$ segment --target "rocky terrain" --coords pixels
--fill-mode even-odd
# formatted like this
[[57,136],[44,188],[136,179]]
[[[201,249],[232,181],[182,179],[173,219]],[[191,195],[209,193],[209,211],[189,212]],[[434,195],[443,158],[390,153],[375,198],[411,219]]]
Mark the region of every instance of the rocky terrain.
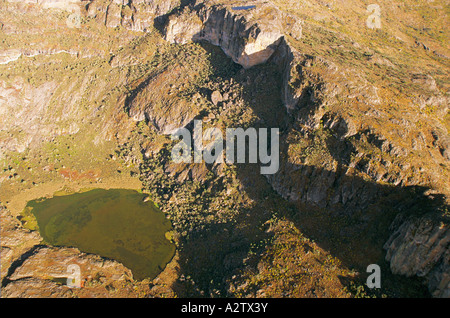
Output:
[[[119,0],[81,1],[2,1],[0,19],[0,161],[3,167],[0,171],[2,297],[182,297],[186,296],[283,297],[450,297],[449,238],[450,148],[448,15],[447,2],[377,1],[381,11],[381,28],[370,28],[366,22],[370,14],[364,1],[258,1],[242,3],[235,1]],[[178,255],[154,281],[134,281],[131,272],[119,263],[70,248],[45,246],[37,232],[24,229],[20,214],[27,200],[50,195],[61,188],[110,187],[129,184],[149,194],[174,225]],[[202,119],[204,127],[276,127],[280,129],[280,170],[274,175],[260,176],[258,164],[176,164],[170,161],[171,132],[180,127],[192,128],[192,119]],[[51,278],[71,263],[81,264],[85,287],[73,290]],[[367,266],[375,263],[382,267],[382,289],[373,291],[364,286]]]

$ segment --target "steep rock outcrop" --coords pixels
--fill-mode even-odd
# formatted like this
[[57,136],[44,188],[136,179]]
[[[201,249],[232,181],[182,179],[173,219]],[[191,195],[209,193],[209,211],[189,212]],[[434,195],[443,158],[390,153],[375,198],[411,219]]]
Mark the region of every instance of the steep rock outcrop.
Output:
[[[207,41],[222,48],[224,52],[236,62],[246,68],[267,62],[277,49],[283,38],[286,18],[285,14],[269,3],[264,3],[247,10],[237,10],[229,7],[218,5],[209,6],[199,5],[192,8],[187,7],[182,11],[169,16],[164,31],[165,39],[173,43],[185,43],[189,41]],[[296,23],[297,36],[301,36],[301,25]]]
[[[111,292],[123,286],[128,282],[132,280],[132,274],[130,270],[123,265],[115,261],[102,258],[96,255],[81,253],[77,248],[49,247],[43,246],[36,246],[31,250],[25,254],[11,266],[9,274],[2,282],[2,297],[50,297],[54,298],[69,297],[91,297],[95,295],[98,297],[109,297]],[[71,274],[67,271],[70,265],[77,265],[80,270],[80,281],[82,288],[71,288],[66,285],[67,277]]]
[[[279,172],[267,177],[273,188],[286,199],[311,203],[322,208],[335,209],[351,214],[353,211],[365,209],[380,197],[388,195],[392,190],[388,187],[378,186],[375,182],[380,181],[395,185],[403,183],[420,184],[420,175],[412,178],[400,164],[397,170],[393,169],[388,173],[389,162],[376,168],[371,165],[366,153],[357,151],[347,140],[353,136],[366,140],[393,158],[407,156],[410,152],[377,132],[361,131],[359,123],[354,121],[351,117],[326,111],[325,107],[340,103],[336,97],[344,94],[357,99],[368,105],[379,105],[383,102],[378,95],[376,88],[350,70],[346,71],[340,70],[332,63],[319,57],[308,56],[300,53],[288,43],[285,37],[286,29],[280,22],[280,18],[283,14],[274,9],[269,19],[259,12],[273,8],[268,3],[240,13],[218,5],[187,8],[169,16],[164,31],[165,39],[173,43],[185,43],[189,41],[207,41],[220,47],[235,62],[247,68],[269,61],[277,64],[283,77],[281,96],[286,108],[306,136],[320,127],[331,132],[332,136],[325,139],[326,146],[321,150],[331,153],[329,163],[335,161],[337,165],[318,169],[315,164],[297,164],[289,154],[282,160]],[[449,291],[448,280],[448,255],[449,231],[435,228],[426,229],[428,222],[424,219],[416,219],[411,226],[412,221],[394,222],[392,229],[394,233],[386,244],[387,254],[386,259],[391,262],[392,272],[409,276],[425,276],[430,292],[437,297],[447,297]],[[434,248],[413,250],[413,257],[408,257],[411,246],[409,241],[404,239],[413,232],[412,226],[423,230],[421,238],[425,246],[437,246]],[[448,143],[443,133],[435,134],[436,144],[444,158],[448,156]],[[309,70],[312,65],[319,65],[326,71],[324,79]],[[327,78],[333,76],[342,80],[328,81]],[[375,181],[367,182],[367,176]],[[436,86],[430,81],[432,88]]]
[[[256,4],[256,8],[245,10],[237,10],[217,4],[188,6],[176,10],[181,1],[93,1],[87,5],[87,14],[110,27],[122,26],[133,31],[145,31],[157,20],[164,22],[164,37],[173,44],[204,40],[218,46],[237,63],[247,68],[272,60],[278,65],[283,76],[282,97],[286,106],[306,136],[321,124],[336,135],[336,140],[343,140],[358,133],[359,126],[349,118],[329,113],[326,117],[324,108],[335,102],[334,96],[338,94],[362,99],[367,105],[378,105],[382,102],[373,86],[367,86],[355,73],[353,79],[348,79],[334,86],[308,74],[312,64],[318,62],[331,73],[337,72],[332,64],[317,57],[305,56],[289,45],[284,37],[287,33],[298,38],[301,34],[301,26],[298,22],[286,29],[286,15],[270,4]],[[281,164],[280,172],[269,179],[274,189],[286,198],[294,201],[299,200],[328,208],[334,205],[343,205],[349,210],[356,206],[361,209],[368,205],[379,193],[376,186],[359,178],[351,178],[351,171],[358,170],[364,173],[374,181],[384,181],[397,185],[404,181],[417,184],[418,180],[408,180],[407,176],[374,171],[369,162],[362,157],[366,153],[358,152],[351,162],[341,153],[335,152],[338,165],[345,168],[338,171],[332,167],[317,168],[317,164],[299,164],[289,155]],[[432,294],[438,297],[448,297],[448,230],[435,224],[429,227],[426,218],[394,222],[392,229],[394,233],[386,244],[387,258],[394,273],[426,277]],[[138,91],[130,101],[130,114],[137,120],[147,119],[154,124],[160,132],[169,133],[179,122],[181,113],[182,124],[188,123],[196,112],[190,112],[190,105],[182,105],[178,108],[174,105],[167,105],[176,115],[172,118],[164,113],[165,109],[157,109],[151,104],[156,98],[152,95],[152,85]],[[382,136],[375,143],[379,141],[381,150],[395,156],[407,156],[408,150],[397,145]],[[445,131],[433,134],[441,155],[448,160],[449,143]],[[428,77],[415,76],[413,82],[422,83],[436,90],[436,83]],[[10,254],[10,248],[5,246],[1,253]],[[348,153],[344,146],[335,148]],[[4,61],[16,57],[15,52]],[[371,108],[370,113],[377,113],[377,109]],[[372,134],[358,134],[365,137]],[[422,242],[416,248],[416,241]]]
[[17,258],[38,243],[42,240],[39,233],[24,229],[18,219],[12,216],[10,211],[0,205],[1,229],[0,227],[1,245],[1,279],[7,276],[10,266]]
[[157,0],[136,0],[132,1],[126,0],[115,0],[113,1],[108,0],[104,1],[92,1],[86,5],[86,15],[91,18],[93,18],[107,26],[112,28],[120,26],[132,31],[145,32],[152,28],[155,22],[155,20],[171,11],[175,8],[181,5],[182,0],[171,0],[167,1]]
[[434,297],[450,298],[450,230],[447,224],[432,217],[427,215],[420,218],[408,218],[402,222],[403,216],[399,215],[391,226],[393,233],[384,246],[386,250],[386,260],[390,262],[390,267],[393,273],[409,276],[415,276],[424,277],[430,291]]

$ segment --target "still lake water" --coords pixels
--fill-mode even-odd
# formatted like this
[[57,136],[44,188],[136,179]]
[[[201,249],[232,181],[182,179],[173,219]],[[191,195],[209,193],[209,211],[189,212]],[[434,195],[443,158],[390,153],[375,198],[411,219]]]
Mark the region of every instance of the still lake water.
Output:
[[40,199],[28,202],[24,212],[33,214],[36,219],[39,231],[46,244],[57,246],[75,247],[86,253],[91,253],[119,261],[131,270],[135,279],[155,278],[172,258],[175,252],[175,246],[167,239],[165,233],[172,230],[171,223],[165,217],[163,213],[150,201],[144,202],[145,195],[134,190],[122,189],[95,189],[90,191],[54,197],[49,199]]

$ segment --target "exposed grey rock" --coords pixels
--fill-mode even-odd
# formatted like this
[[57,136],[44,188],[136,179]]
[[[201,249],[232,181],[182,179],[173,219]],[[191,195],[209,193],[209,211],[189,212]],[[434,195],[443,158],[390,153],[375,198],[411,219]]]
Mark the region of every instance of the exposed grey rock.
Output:
[[354,135],[357,133],[357,128],[354,122],[349,118],[344,118],[337,116],[327,116],[323,121],[323,126],[330,129],[335,132],[340,139],[344,139]]
[[401,216],[398,216],[392,226],[394,231],[384,246],[386,250],[386,260],[390,262],[390,267],[393,273],[408,276],[415,276],[424,277],[430,291],[434,297],[442,297],[446,298],[450,296],[450,231],[448,226],[449,225],[434,219],[429,216],[424,216],[420,218],[408,218],[399,226]]
[[124,0],[114,0],[112,1],[93,1],[87,4],[85,14],[89,17],[95,19],[109,27],[115,28],[113,27],[121,26],[132,31],[145,32],[149,30],[153,27],[155,19],[166,14],[181,4],[181,0],[171,0],[167,1],[159,0],[136,0],[132,1]]
[[[136,89],[136,93],[126,100],[126,107],[130,116],[137,121],[141,121],[145,119],[163,134],[170,134],[176,130],[187,125],[199,112],[200,106],[182,99],[178,99],[177,102],[169,102],[161,98],[163,90],[167,88],[167,84],[163,82],[169,71],[148,80],[146,84]],[[159,85],[154,83],[160,81]],[[181,78],[180,81],[185,80]]]
[[421,74],[417,73],[419,74],[413,74],[412,77],[412,82],[415,83],[419,84],[433,91],[437,90],[437,86],[436,82],[432,76],[425,74]]
[[440,130],[436,130],[432,132],[432,133],[434,140],[434,146],[438,147],[439,150],[441,154],[446,160],[450,160],[450,136],[446,133]]
[[216,105],[223,100],[222,94],[218,91],[214,91],[211,96],[211,100],[214,105]]
[[34,231],[30,231],[22,227],[22,226],[18,219],[12,216],[10,211],[0,205],[0,211],[1,225],[0,229],[1,257],[1,277],[2,279],[7,275],[9,268],[13,262],[34,245],[38,244],[42,239],[38,233]]
[[1,297],[6,298],[69,298],[73,297],[72,295],[72,291],[69,287],[60,285],[53,281],[39,278],[28,277],[23,279],[9,283],[9,284],[2,288]]
[[[183,11],[170,16],[165,27],[165,39],[173,43],[185,43],[189,41],[200,41],[204,40],[221,47],[223,51],[237,63],[247,68],[266,62],[275,52],[282,39],[284,33],[283,26],[283,14],[274,6],[269,3],[257,5],[253,10],[233,11],[229,8],[221,5],[203,6],[198,6],[191,10],[187,8]],[[301,36],[301,25],[296,25],[295,32],[297,36]]]

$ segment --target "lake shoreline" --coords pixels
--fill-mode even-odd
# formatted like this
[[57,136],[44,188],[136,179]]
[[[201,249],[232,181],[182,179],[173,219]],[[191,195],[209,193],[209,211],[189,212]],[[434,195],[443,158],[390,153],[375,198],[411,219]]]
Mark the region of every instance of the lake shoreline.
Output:
[[135,279],[139,280],[156,278],[172,260],[175,254],[176,246],[172,240],[168,239],[167,234],[173,230],[172,224],[161,210],[149,200],[145,200],[147,195],[138,190],[118,188],[113,189],[91,188],[84,188],[76,192],[66,187],[49,198],[32,200],[28,202],[22,215],[24,227],[32,231],[37,230],[42,238],[44,245],[76,248],[82,252],[96,255],[119,262],[131,270]]
[[105,189],[126,189],[141,190],[142,184],[138,177],[116,175],[116,176],[107,177],[95,182],[88,180],[78,180],[74,181],[68,180],[46,182],[12,195],[8,198],[4,198],[2,204],[10,211],[12,215],[16,217],[20,215],[29,201],[35,200],[41,198],[52,198],[56,193],[64,191],[68,194],[77,192],[92,188]]

